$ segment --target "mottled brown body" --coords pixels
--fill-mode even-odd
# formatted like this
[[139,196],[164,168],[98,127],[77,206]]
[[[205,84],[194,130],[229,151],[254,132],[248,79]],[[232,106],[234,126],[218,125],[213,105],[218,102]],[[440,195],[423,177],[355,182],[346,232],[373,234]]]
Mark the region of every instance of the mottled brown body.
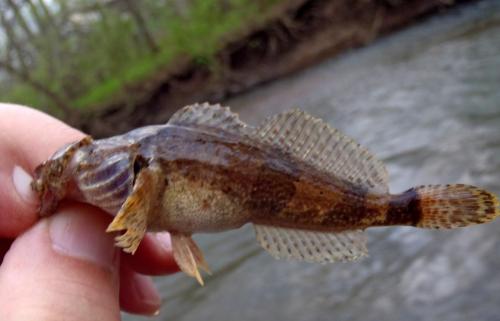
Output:
[[147,231],[167,231],[171,233],[174,258],[182,270],[202,283],[198,267],[208,271],[208,267],[199,249],[191,238],[191,234],[198,232],[217,232],[235,228],[253,222],[258,242],[276,258],[293,258],[313,262],[328,262],[353,260],[366,255],[366,241],[361,230],[375,226],[406,225],[427,228],[452,228],[487,222],[500,215],[498,199],[492,194],[477,187],[462,184],[419,186],[397,195],[389,194],[387,173],[383,164],[357,143],[320,120],[299,111],[293,111],[277,115],[255,128],[245,125],[229,109],[216,105],[203,104],[185,107],[175,114],[167,125],[143,127],[120,136],[94,141],[88,138],[65,147],[37,168],[32,186],[41,199],[40,214],[47,215],[54,211],[61,199],[68,197],[95,205],[116,216],[106,231],[126,231],[117,237],[117,245],[133,254]]
[[[365,228],[377,222],[383,224],[387,205],[388,195],[379,195],[348,182],[339,180],[299,162],[278,150],[224,132],[216,133],[196,131],[174,126],[167,126],[154,135],[137,142],[139,156],[159,164],[165,175],[166,183],[163,205],[165,209],[158,212],[163,214],[152,222],[152,229],[179,229],[185,232],[215,231],[238,227],[248,222],[306,229],[334,231]],[[150,146],[154,146],[155,150],[150,150]]]
[[[102,184],[95,188],[72,190],[73,196],[116,213],[131,192],[134,172],[151,163],[157,164],[164,179],[160,188],[165,191],[156,195],[160,199],[155,203],[157,216],[149,219],[148,228],[152,230],[171,230],[185,232],[211,232],[235,228],[249,222],[277,226],[324,231],[336,231],[362,229],[372,226],[406,225],[418,226],[422,217],[419,193],[414,189],[398,195],[383,194],[335,177],[305,164],[280,150],[227,132],[200,129],[196,130],[175,126],[154,126],[107,140],[97,141],[92,145],[82,147],[77,156],[75,177],[80,177],[80,184],[87,183],[92,184],[94,179],[100,180],[114,171],[118,172],[116,180],[122,185],[118,190],[114,184]],[[120,160],[115,165],[96,170],[101,162],[114,157]],[[128,163],[125,171],[117,166],[124,162]],[[492,202],[490,212],[495,210]],[[89,170],[95,170],[89,177]]]

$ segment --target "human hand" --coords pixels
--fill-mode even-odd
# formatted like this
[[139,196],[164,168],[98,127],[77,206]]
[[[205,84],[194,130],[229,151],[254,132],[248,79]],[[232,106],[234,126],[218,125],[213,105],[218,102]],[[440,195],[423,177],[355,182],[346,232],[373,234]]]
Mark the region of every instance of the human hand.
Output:
[[114,247],[113,235],[105,233],[106,226],[111,220],[111,216],[93,207],[68,201],[62,203],[59,210],[53,216],[39,220],[37,213],[37,200],[29,185],[32,179],[29,175],[37,165],[48,158],[63,144],[81,139],[84,134],[40,112],[21,106],[0,103],[0,315],[2,320],[96,320],[120,320],[120,309],[133,313],[151,315],[158,311],[161,303],[160,297],[148,275],[157,275],[173,273],[178,269],[173,259],[168,234],[147,235],[135,255],[131,256]]

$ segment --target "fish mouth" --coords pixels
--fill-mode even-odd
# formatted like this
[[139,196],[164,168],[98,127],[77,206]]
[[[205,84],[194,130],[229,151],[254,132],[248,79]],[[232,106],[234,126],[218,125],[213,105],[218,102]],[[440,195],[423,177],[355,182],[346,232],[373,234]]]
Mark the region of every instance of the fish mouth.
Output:
[[42,194],[40,198],[40,203],[38,211],[40,216],[43,217],[48,216],[54,213],[57,208],[59,204],[59,199],[49,190],[48,190]]
[[47,216],[55,212],[61,200],[68,194],[69,184],[71,180],[74,168],[73,159],[76,152],[82,147],[91,144],[92,140],[91,136],[86,136],[79,141],[67,144],[61,148],[48,160],[37,166],[34,172],[34,178],[31,183],[31,187],[38,197],[40,203],[38,211],[40,216]]
[[64,195],[60,195],[62,191],[61,186],[61,181],[62,171],[59,162],[53,160],[49,160],[36,167],[33,180],[31,183],[31,188],[37,195],[40,203],[39,204],[38,212],[40,216],[47,216],[54,213],[60,201]]

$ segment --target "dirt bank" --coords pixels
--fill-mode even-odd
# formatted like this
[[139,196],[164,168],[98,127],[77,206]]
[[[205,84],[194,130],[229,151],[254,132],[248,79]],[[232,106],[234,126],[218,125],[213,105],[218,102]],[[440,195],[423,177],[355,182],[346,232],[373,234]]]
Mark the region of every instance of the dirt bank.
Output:
[[211,68],[181,58],[176,65],[157,72],[157,74],[146,82],[127,88],[127,97],[118,97],[114,105],[102,106],[84,115],[75,125],[97,137],[108,136],[147,124],[165,122],[175,110],[187,104],[199,101],[219,101],[258,85],[301,69],[326,58],[356,47],[362,46],[381,36],[411,23],[425,15],[439,11],[455,3],[447,0],[346,0],[338,1],[316,0],[291,0],[281,5],[260,25],[254,26],[227,40],[226,44],[216,57],[215,67]]

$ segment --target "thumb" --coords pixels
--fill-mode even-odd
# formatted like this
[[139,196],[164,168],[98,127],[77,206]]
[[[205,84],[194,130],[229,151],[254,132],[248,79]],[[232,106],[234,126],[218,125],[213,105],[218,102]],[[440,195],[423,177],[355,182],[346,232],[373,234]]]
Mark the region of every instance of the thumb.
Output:
[[75,205],[62,208],[58,214],[40,221],[16,240],[8,251],[0,268],[0,311],[2,311],[2,320],[73,320],[77,321],[90,320],[120,320],[118,267],[119,263],[119,253],[114,249],[112,236],[103,233],[107,224],[106,217],[89,207]]

